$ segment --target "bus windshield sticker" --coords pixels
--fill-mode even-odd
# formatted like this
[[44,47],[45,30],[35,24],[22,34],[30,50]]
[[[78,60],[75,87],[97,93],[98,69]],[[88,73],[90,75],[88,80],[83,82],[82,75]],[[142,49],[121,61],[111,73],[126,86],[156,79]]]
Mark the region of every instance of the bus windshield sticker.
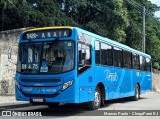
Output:
[[72,45],[71,42],[68,42],[68,46],[70,47]]
[[48,72],[48,68],[47,63],[48,62],[44,61],[43,60],[42,65],[40,69],[40,72]]
[[138,70],[136,73],[137,76],[140,76],[140,72]]

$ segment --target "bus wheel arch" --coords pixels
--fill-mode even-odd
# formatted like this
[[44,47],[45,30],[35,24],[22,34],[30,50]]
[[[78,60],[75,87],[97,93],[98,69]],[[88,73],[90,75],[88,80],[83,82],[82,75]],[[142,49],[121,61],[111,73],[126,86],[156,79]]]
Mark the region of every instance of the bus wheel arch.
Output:
[[105,89],[103,83],[100,82],[100,84],[99,82],[95,89],[94,94],[94,100],[89,102],[88,103],[88,107],[89,109],[94,110],[100,108],[100,106],[104,105],[105,97]]

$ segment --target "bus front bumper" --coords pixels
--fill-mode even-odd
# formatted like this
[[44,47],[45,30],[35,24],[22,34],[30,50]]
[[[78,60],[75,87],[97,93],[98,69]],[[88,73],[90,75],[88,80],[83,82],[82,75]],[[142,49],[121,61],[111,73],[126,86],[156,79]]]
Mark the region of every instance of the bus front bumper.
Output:
[[[22,89],[22,85],[20,90],[17,86],[15,86],[16,98],[16,99],[18,101],[24,101],[39,102],[50,103],[48,102],[57,103],[79,103],[78,100],[79,102],[78,98],[79,99],[78,95],[75,95],[74,88],[74,86],[71,86],[64,90],[65,91],[60,91],[53,94],[45,94],[40,91],[42,91],[45,89],[43,87],[43,90],[39,89],[41,88],[36,88],[39,90],[36,90],[40,92],[38,93],[32,92],[28,93],[24,93],[24,89]],[[49,88],[48,89],[49,91]]]

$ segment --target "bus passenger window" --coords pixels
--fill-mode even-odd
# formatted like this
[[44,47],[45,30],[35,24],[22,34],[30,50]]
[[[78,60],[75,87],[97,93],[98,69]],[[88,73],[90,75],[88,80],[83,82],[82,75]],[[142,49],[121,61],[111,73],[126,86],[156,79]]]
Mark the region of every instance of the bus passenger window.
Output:
[[109,66],[113,66],[113,55],[112,46],[107,45],[107,65]]
[[113,66],[113,59],[112,46],[108,45],[104,43],[101,43],[101,64],[104,65]]
[[142,56],[140,56],[140,69],[143,71],[145,71],[145,58]]
[[147,58],[146,59],[146,70],[147,72],[151,72],[151,59]]
[[101,43],[101,64],[103,65],[107,65],[107,44]]
[[117,67],[123,67],[122,53],[122,50],[118,48],[114,47],[113,49],[114,53],[114,66]]
[[127,51],[124,51],[123,54],[124,64],[124,68],[131,69],[131,53]]
[[99,65],[100,63],[100,52],[101,54],[100,49],[100,42],[99,41],[95,41],[95,59],[96,65]]
[[132,65],[133,69],[141,70],[140,69],[140,64],[139,59],[139,55],[135,54],[133,54],[132,57]]

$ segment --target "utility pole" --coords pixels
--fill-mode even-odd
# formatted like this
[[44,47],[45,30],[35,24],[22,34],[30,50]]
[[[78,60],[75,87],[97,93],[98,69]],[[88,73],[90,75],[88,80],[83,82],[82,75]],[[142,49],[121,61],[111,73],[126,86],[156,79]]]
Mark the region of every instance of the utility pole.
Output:
[[143,7],[143,33],[142,46],[142,52],[146,53],[145,52],[145,48],[146,40],[145,27],[145,20],[146,10],[144,5]]
[[146,17],[145,19],[146,15],[146,9],[144,5],[142,9],[142,6],[141,6],[138,4],[133,0],[126,0],[127,2],[128,3],[134,7],[136,9],[142,13],[143,10],[143,29],[142,33],[143,31],[142,36],[143,34],[142,41],[142,52],[146,53],[145,52],[146,38],[145,29],[145,21]]

